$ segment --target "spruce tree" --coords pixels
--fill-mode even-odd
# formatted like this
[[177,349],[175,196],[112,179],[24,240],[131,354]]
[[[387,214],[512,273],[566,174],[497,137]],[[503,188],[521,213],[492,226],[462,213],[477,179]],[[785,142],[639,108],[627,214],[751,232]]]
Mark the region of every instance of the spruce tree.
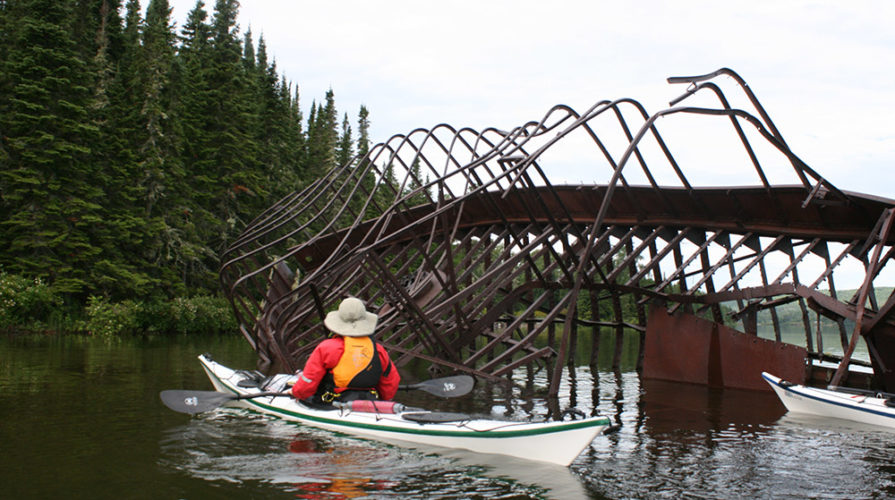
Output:
[[348,164],[354,155],[352,133],[350,124],[347,113],[344,114],[341,129],[342,130],[340,138],[336,147],[336,165],[341,166]]
[[98,203],[103,193],[97,186],[98,173],[89,158],[98,134],[88,115],[88,107],[92,97],[90,75],[72,36],[73,11],[70,3],[53,0],[21,0],[5,9],[5,39],[9,42],[1,70],[4,76],[0,129],[5,159],[0,175],[0,187],[3,219],[0,232],[0,261],[8,271],[49,278],[55,291],[84,294],[89,288],[89,270],[100,249],[91,238],[91,227],[102,222]]

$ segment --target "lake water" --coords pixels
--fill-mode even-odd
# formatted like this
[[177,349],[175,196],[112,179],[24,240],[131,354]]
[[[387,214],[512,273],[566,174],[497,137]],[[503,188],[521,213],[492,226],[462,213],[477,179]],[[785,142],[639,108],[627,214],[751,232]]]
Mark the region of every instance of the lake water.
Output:
[[[0,481],[3,498],[180,499],[309,498],[895,498],[895,433],[867,426],[788,415],[772,393],[709,389],[699,386],[640,379],[635,371],[592,371],[580,366],[565,375],[559,405],[609,415],[619,432],[597,437],[569,468],[456,451],[445,452],[404,448],[322,431],[236,409],[224,408],[193,417],[173,412],[162,405],[158,395],[162,389],[212,389],[195,357],[205,351],[234,368],[253,368],[254,355],[244,340],[237,337],[162,337],[107,340],[81,337],[0,336]],[[529,380],[524,369],[513,376],[523,389],[481,384],[469,397],[443,401],[417,392],[402,393],[404,401],[419,406],[515,418],[546,415],[548,404],[537,394],[523,397],[524,386],[544,387],[547,381],[542,371]]]

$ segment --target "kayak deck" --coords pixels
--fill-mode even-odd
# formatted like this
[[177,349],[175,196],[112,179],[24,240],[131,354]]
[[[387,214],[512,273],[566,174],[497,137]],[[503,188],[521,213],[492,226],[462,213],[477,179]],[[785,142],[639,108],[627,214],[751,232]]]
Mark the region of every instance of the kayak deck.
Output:
[[775,392],[788,411],[798,413],[849,420],[869,424],[887,427],[895,429],[895,407],[890,406],[892,402],[890,398],[880,397],[870,391],[860,393],[844,390],[821,389],[791,383],[763,371],[762,376]]
[[[409,408],[403,412],[391,413],[359,412],[344,408],[328,410],[312,408],[290,397],[263,396],[256,398],[236,400],[233,404],[319,428],[394,442],[464,449],[480,453],[502,454],[530,460],[546,462],[567,466],[604,430],[609,427],[609,420],[605,415],[568,421],[526,422],[471,418],[462,415],[447,422],[428,422],[419,415],[428,413],[437,418],[437,412]],[[265,381],[264,387],[243,387],[238,384],[248,378],[247,372],[233,370],[214,361],[205,354],[198,357],[216,390],[231,394],[244,395],[282,391],[285,386],[295,380],[295,375],[283,374],[276,375]]]

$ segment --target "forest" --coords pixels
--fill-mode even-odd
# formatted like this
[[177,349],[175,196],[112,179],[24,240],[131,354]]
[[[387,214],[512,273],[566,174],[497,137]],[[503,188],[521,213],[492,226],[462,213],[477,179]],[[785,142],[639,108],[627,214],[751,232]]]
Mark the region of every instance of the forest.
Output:
[[347,113],[339,117],[332,89],[310,106],[306,120],[300,108],[299,86],[279,73],[262,36],[254,40],[251,31],[239,32],[237,0],[216,0],[211,9],[198,0],[181,27],[175,25],[168,0],[149,0],[144,15],[139,0],[0,0],[0,274],[40,285],[42,291],[72,308],[84,307],[92,301],[169,301],[180,297],[219,295],[218,257],[253,216],[331,168],[369,150],[369,112],[362,106],[356,116],[357,140]]

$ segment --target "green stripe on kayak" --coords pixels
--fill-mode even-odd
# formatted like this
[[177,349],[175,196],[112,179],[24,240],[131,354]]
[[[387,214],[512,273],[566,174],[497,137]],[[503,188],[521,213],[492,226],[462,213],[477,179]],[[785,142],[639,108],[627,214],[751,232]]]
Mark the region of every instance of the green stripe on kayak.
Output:
[[[444,430],[426,429],[422,425],[418,428],[395,427],[386,425],[372,425],[364,423],[315,416],[283,409],[278,407],[268,405],[254,400],[246,399],[242,402],[277,413],[289,415],[301,419],[338,426],[391,432],[401,434],[456,437],[495,438],[507,438],[549,434],[582,428],[609,425],[609,418],[605,417],[588,420],[564,422],[560,425],[532,429],[495,431],[491,430],[477,431]],[[212,372],[211,373],[217,380],[235,394],[241,394]],[[529,424],[529,422],[506,421],[506,425],[518,425]]]

